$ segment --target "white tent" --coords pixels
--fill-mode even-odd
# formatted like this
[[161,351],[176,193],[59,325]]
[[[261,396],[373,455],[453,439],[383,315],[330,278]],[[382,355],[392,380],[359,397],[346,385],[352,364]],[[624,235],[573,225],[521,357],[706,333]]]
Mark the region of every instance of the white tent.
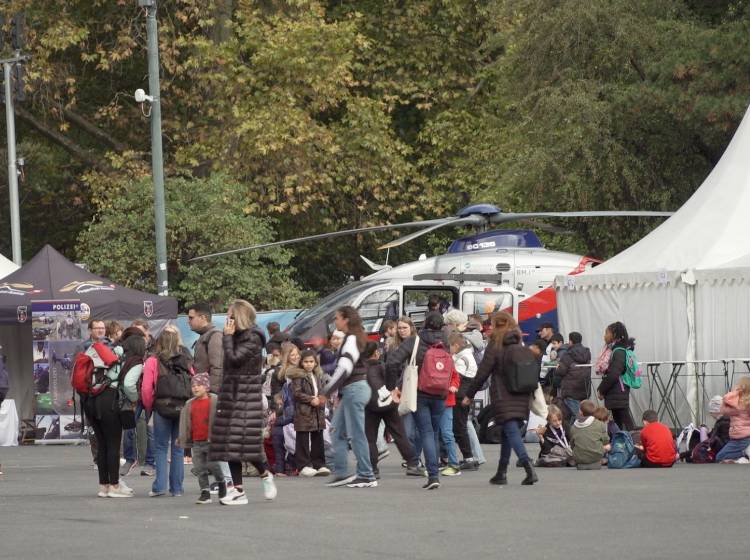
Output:
[[1,254],[0,255],[0,278],[3,278],[18,269],[19,267],[14,263]]
[[[721,159],[700,187],[678,212],[637,243],[594,269],[576,276],[563,276],[555,279],[561,332],[580,331],[597,350],[606,325],[618,320],[623,322],[637,342],[636,353],[641,361],[690,361],[750,358],[750,244],[747,240],[750,211],[750,117],[747,112]],[[707,364],[705,370],[687,364],[671,391],[663,391],[670,367],[660,369],[664,380],[659,388],[649,384],[634,394],[634,411],[657,404],[663,392],[671,394],[679,419],[703,418],[705,397],[725,392],[724,364]]]

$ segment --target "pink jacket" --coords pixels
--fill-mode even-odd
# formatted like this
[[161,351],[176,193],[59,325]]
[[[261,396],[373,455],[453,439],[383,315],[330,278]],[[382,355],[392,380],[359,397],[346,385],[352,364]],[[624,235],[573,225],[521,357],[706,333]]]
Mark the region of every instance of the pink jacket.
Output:
[[739,394],[736,390],[728,393],[724,396],[720,411],[722,415],[726,415],[730,417],[730,429],[729,431],[730,439],[742,439],[750,437],[750,409],[740,408],[739,398]]
[[143,368],[143,376],[141,390],[141,399],[146,410],[151,412],[154,404],[156,385],[159,370],[157,358],[156,356],[151,356],[146,359]]

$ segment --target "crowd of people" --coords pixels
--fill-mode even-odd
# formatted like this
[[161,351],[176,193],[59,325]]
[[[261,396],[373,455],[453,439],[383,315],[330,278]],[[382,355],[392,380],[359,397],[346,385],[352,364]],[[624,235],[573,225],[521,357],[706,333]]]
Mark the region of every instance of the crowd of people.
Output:
[[[500,457],[490,484],[507,484],[512,451],[525,472],[521,485],[538,483],[537,467],[575,466],[582,471],[616,465],[629,441],[633,452],[623,466],[670,467],[679,459],[693,459],[693,450],[681,456],[671,432],[651,409],[642,415],[643,428],[632,441],[635,424],[630,414],[629,356],[634,344],[622,322],[612,323],[604,332],[605,348],[592,367],[602,379],[596,391],[603,408],[591,401],[592,356],[578,332],[569,333],[567,342],[548,323],[541,326],[538,339],[525,346],[517,322],[509,313],[496,312],[488,324],[455,308],[428,312],[419,332],[409,317],[383,321],[379,342],[368,338],[357,310],[346,305],[335,312],[335,329],[324,347],[311,349],[270,324],[267,333],[257,327],[253,305],[237,299],[229,308],[223,331],[213,326],[209,305],[195,304],[188,310],[189,327],[200,336],[190,351],[183,345],[178,329],[167,325],[154,340],[145,322],[137,321],[126,328],[96,320],[89,322],[90,340],[82,351],[90,353],[103,344],[119,357],[114,366],[93,368],[90,390],[81,402],[94,433],[100,497],[127,498],[134,494],[123,479],[137,472],[154,478],[149,497],[184,494],[184,466],[188,461],[197,480],[198,504],[212,503],[214,494],[224,506],[248,504],[243,476],[250,472],[260,479],[264,499],[273,500],[278,495],[274,477],[327,477],[327,487],[372,488],[380,484],[379,462],[389,453],[387,441],[395,442],[406,475],[418,477],[424,490],[439,489],[442,479],[478,470],[485,461],[471,414],[475,394],[488,387],[495,424],[501,428]],[[742,461],[750,445],[750,377],[745,377],[728,394],[711,402],[717,425],[701,444],[712,461]],[[530,457],[523,436],[538,390],[517,391],[517,376],[528,370],[527,354],[532,357],[548,413],[546,424],[534,429],[541,445],[537,459]]]

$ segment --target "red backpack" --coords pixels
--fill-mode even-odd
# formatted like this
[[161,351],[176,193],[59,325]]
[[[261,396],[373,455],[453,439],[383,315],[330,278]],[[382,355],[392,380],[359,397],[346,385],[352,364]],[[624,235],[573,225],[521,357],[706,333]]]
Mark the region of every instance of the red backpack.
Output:
[[454,363],[452,357],[445,349],[442,343],[438,342],[429,348],[425,354],[421,368],[418,377],[418,391],[435,396],[446,397],[449,391],[451,377],[454,367]]
[[86,352],[79,352],[76,356],[71,377],[71,385],[78,394],[95,396],[102,392],[108,385],[105,374],[108,369],[118,362],[119,358],[105,343],[95,342]]

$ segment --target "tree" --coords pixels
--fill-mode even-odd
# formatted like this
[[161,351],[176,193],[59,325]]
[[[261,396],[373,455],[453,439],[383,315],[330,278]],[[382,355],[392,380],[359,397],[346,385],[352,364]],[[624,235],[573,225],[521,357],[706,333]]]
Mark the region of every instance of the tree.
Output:
[[[310,294],[302,291],[293,279],[296,270],[290,265],[291,252],[283,249],[269,249],[228,256],[216,260],[188,262],[191,258],[227,248],[273,241],[274,235],[271,220],[248,217],[236,200],[240,185],[221,175],[213,175],[207,178],[167,179],[165,187],[167,211],[168,261],[170,293],[184,305],[199,301],[208,301],[217,309],[223,309],[233,298],[240,297],[249,300],[260,309],[295,308],[309,303]],[[108,189],[101,194],[97,217],[79,236],[78,255],[92,271],[129,287],[151,290],[155,282],[155,255],[152,201],[153,193],[150,179],[142,178],[122,184],[119,189]]]

